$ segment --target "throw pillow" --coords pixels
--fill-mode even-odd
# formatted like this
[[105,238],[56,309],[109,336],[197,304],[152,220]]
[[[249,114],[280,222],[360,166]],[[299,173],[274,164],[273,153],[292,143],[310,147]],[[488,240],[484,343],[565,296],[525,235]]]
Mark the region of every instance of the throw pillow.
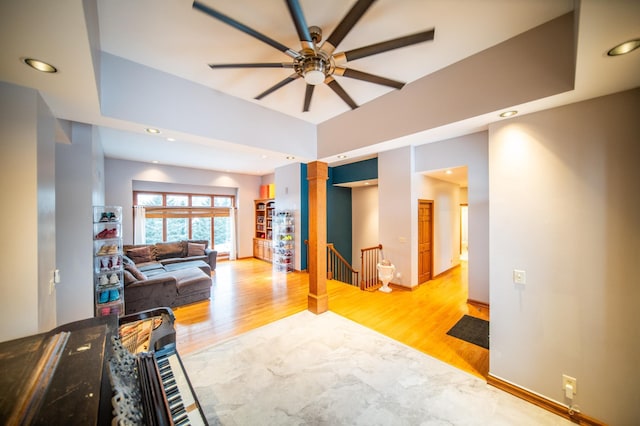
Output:
[[168,242],[166,243],[156,243],[155,247],[157,259],[160,260],[171,258],[175,258],[184,257],[185,253],[184,246],[182,242]]
[[205,244],[189,243],[187,244],[188,248],[188,251],[187,256],[191,257],[192,256],[204,256],[205,254]]
[[125,269],[124,272],[124,285],[126,286],[134,282],[138,281],[135,277],[129,270]]
[[130,272],[133,277],[137,280],[146,280],[147,278],[145,274],[141,272],[138,268],[133,265],[125,265],[125,271],[126,271]]
[[189,243],[204,244],[206,250],[208,247],[209,241],[207,240],[202,240],[193,239],[189,240],[186,240],[188,244]]
[[142,246],[144,247],[139,247],[126,250],[126,255],[136,264],[154,261],[153,255],[149,246]]

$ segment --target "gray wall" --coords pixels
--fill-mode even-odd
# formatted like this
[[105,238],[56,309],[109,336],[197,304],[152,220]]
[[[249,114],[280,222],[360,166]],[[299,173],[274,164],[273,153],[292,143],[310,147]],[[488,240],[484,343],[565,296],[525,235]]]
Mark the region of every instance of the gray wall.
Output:
[[259,176],[244,175],[204,170],[112,159],[105,159],[105,196],[106,204],[123,206],[123,240],[125,244],[131,244],[133,240],[133,188],[134,182],[139,186],[144,182],[153,183],[155,190],[168,189],[178,185],[182,188],[196,187],[200,190],[204,187],[209,188],[212,193],[216,193],[216,188],[222,188],[221,192],[226,194],[234,192],[237,196],[237,224],[236,229],[238,237],[238,257],[251,257],[253,253],[253,242],[254,200],[258,198],[261,181]]
[[[563,397],[561,377],[563,373],[577,378],[577,394],[574,401],[584,413],[612,425],[638,424],[640,386],[637,362],[640,358],[640,329],[635,313],[640,297],[640,280],[632,268],[640,263],[640,199],[638,195],[640,148],[640,88],[635,90],[498,122],[490,126],[489,162],[490,166],[490,221],[491,335],[490,374],[562,403],[570,403]],[[526,270],[527,284],[518,286],[512,282],[512,272],[515,268]],[[469,187],[470,207],[473,188]]]
[[56,326],[56,299],[55,290],[50,284],[56,261],[55,236],[55,119],[39,94],[34,90],[0,82],[0,178],[0,194],[3,204],[0,215],[0,233],[5,244],[0,257],[0,269],[4,275],[0,283],[0,342],[47,330]]
[[93,316],[94,293],[93,280],[93,244],[92,205],[104,205],[103,178],[104,157],[96,129],[87,124],[72,123],[70,144],[56,144],[56,230],[57,264],[60,271],[61,281],[57,288],[57,318],[59,325]]
[[415,148],[415,172],[423,172],[463,166],[467,167],[468,182],[467,197],[468,208],[469,246],[468,275],[469,283],[469,299],[489,304],[489,195],[488,152],[488,132],[482,132],[434,143],[425,144]]

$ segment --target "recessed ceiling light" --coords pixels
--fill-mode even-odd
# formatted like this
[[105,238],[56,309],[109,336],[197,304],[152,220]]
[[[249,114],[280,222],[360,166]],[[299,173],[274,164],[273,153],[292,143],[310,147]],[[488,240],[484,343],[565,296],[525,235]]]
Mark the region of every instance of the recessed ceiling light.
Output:
[[58,69],[52,65],[42,61],[32,58],[26,58],[22,61],[29,66],[39,71],[47,73],[56,73]]
[[153,128],[147,128],[144,130],[148,133],[153,134],[159,134],[160,132],[160,130]]
[[451,175],[453,173],[452,170],[446,170],[446,172],[444,172],[448,175]]
[[154,164],[158,164],[160,162],[157,160],[152,160],[151,162]]
[[640,39],[633,39],[620,44],[614,47],[607,52],[607,56],[617,56],[626,54],[640,47]]
[[364,185],[369,185],[370,183],[369,182],[365,182]]
[[514,116],[519,112],[515,110],[509,110],[511,111],[506,111],[498,115],[503,118]]
[[293,156],[287,156],[286,159],[289,160],[293,160],[296,158]]
[[344,159],[348,157],[345,155],[338,155],[337,158],[340,159]]
[[173,142],[177,140],[174,138],[168,137],[166,140],[170,142]]

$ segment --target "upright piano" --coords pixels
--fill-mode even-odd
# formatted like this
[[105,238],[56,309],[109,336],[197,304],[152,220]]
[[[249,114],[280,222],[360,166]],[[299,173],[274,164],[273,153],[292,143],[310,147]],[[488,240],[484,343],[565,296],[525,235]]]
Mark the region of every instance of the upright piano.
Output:
[[158,308],[118,318],[114,315],[87,319],[66,324],[48,332],[0,343],[0,418],[5,425],[208,425],[176,348],[173,312],[168,308]]

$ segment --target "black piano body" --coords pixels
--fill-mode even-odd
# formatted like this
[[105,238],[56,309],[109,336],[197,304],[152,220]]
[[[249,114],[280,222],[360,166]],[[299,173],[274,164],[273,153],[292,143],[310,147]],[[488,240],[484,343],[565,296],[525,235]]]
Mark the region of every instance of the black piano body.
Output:
[[[60,326],[48,332],[0,343],[0,418],[5,425],[111,425],[114,417],[114,406],[112,401],[114,390],[111,383],[109,363],[114,353],[114,341],[120,342],[120,329],[145,320],[155,320],[157,324],[146,340],[144,353],[134,356],[158,359],[162,365],[171,357],[173,369],[183,369],[170,373],[179,377],[183,392],[188,393],[192,412],[189,416],[196,421],[185,420],[184,415],[176,424],[207,424],[175,347],[174,313],[168,308],[158,308],[118,318],[114,315],[85,319]],[[163,420],[158,424],[174,424],[170,414],[168,420]],[[169,403],[165,401],[164,407],[159,410],[167,410]]]

